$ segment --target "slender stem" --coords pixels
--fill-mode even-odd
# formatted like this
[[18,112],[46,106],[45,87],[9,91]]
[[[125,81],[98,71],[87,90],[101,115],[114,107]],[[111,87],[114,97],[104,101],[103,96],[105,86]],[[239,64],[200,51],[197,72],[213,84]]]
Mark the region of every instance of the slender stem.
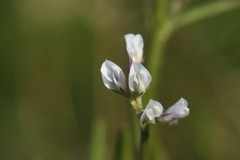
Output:
[[164,20],[165,22],[167,16],[165,15],[167,15],[168,1],[166,0],[158,0],[157,5],[156,16],[157,14],[156,19],[156,26],[158,26],[157,28],[161,27],[164,23]]
[[139,120],[139,113],[143,112],[142,111],[142,98],[140,97],[132,97],[130,100],[130,102],[133,108],[137,115],[137,117],[134,116],[133,119],[133,124],[132,129],[134,130],[132,130],[134,141],[134,145],[136,156],[135,154],[136,160],[140,160],[142,156],[143,149],[142,144],[142,128],[140,133],[139,131],[139,125],[140,127]]
[[144,152],[144,148],[145,144],[147,141],[149,137],[149,130],[147,125],[146,127],[142,127],[141,130],[140,143],[138,155],[137,160],[142,160],[143,158]]
[[[134,129],[135,127],[134,134],[135,141],[136,153],[136,160],[141,160],[143,159],[144,151],[144,145],[147,141],[148,140],[149,132],[148,127],[144,125],[145,126],[143,126],[139,125],[139,120],[140,115],[138,115],[139,117],[137,118],[134,117],[134,125],[135,123]],[[136,97],[130,101],[133,107],[137,114],[141,113],[142,111],[142,98],[140,97]],[[139,126],[140,126],[140,136],[139,133]]]
[[137,107],[137,111],[138,113],[142,111],[142,97],[136,97],[135,102],[136,100]]
[[142,97],[135,97],[131,99],[130,98],[130,102],[133,107],[133,109],[134,109],[136,113],[141,113],[142,111]]

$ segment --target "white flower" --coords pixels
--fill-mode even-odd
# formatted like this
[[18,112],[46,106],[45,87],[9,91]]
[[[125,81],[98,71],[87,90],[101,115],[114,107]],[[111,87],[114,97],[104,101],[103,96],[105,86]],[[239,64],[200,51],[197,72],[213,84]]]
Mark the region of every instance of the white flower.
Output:
[[126,48],[126,49],[132,62],[134,62],[141,63],[143,60],[143,47],[144,45],[142,36],[139,34],[136,35],[132,34],[127,34],[126,36],[125,34]]
[[136,94],[137,95],[142,95],[148,88],[152,80],[152,78],[150,74],[146,68],[142,65],[138,63],[132,63],[129,74],[129,81],[128,79],[129,88],[131,92]]
[[118,66],[114,63],[108,60],[104,60],[106,61],[102,64],[101,69],[102,79],[105,86],[109,89],[118,93],[123,93],[123,94],[127,92],[127,88],[125,75],[124,74],[120,67]]
[[168,122],[171,123],[171,122],[175,123],[180,119],[188,116],[189,114],[189,108],[186,106],[188,106],[188,102],[183,98],[182,98],[178,101],[164,112],[160,118],[160,121]]
[[148,104],[141,116],[140,121],[142,124],[144,121],[148,121],[146,122],[154,124],[155,122],[155,118],[156,118],[160,117],[163,111],[163,109],[162,105],[158,102],[154,100],[151,99]]

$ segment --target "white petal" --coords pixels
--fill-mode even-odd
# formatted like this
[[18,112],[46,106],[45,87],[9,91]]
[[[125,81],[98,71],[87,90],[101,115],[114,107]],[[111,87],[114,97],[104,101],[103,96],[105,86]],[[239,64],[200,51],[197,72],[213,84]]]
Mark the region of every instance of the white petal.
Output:
[[124,37],[126,42],[127,48],[128,46],[133,40],[135,36],[134,34],[126,34]]
[[127,34],[126,36],[125,34],[126,48],[126,49],[130,57],[132,54],[137,54],[135,52],[135,48],[133,42],[133,40],[135,36],[134,34]]
[[189,108],[187,107],[188,103],[185,99],[182,98],[173,105],[169,108],[167,110],[161,118],[164,121],[170,121],[183,118],[188,116],[189,114]]
[[127,34],[124,36],[126,43],[126,49],[128,50],[130,48],[130,44],[131,45],[133,40],[135,36],[134,34]]
[[155,118],[156,117],[160,117],[163,112],[163,106],[157,101],[151,99],[148,104],[146,108],[151,108],[153,110]]
[[113,77],[112,74],[113,74],[111,69],[109,67],[109,63],[112,64],[106,60],[102,65],[101,69],[102,77],[103,82],[106,87],[111,90],[117,91],[118,89],[114,82],[112,78]]
[[129,87],[131,91],[137,94],[142,94],[146,91],[150,84],[152,80],[152,78],[150,74],[146,68],[142,65],[138,63],[132,63],[129,74]]
[[154,119],[155,119],[154,113],[152,109],[146,109],[146,114],[149,120],[152,121]]
[[135,92],[140,93],[144,93],[145,91],[145,87],[139,76],[140,75],[135,74],[133,80],[134,78],[133,85],[135,89]]
[[113,83],[111,79],[109,80],[110,79],[102,74],[102,79],[105,86],[106,87],[111,90],[114,91],[119,92],[119,90],[115,83],[114,82]]
[[143,48],[144,44],[143,43],[143,39],[141,35],[139,34],[135,35],[133,34],[127,34],[126,36],[125,34],[126,48],[126,49],[133,63],[134,62],[141,63],[143,60]]
[[160,117],[163,111],[163,108],[159,108],[158,106],[153,106],[153,108],[152,108],[154,112],[155,117]]
[[160,117],[163,111],[163,109],[162,105],[158,102],[154,100],[151,99],[148,104],[141,116],[140,120],[142,124],[145,120],[146,121],[149,123],[155,123],[155,118],[156,118]]
[[126,79],[123,72],[119,66],[118,66],[114,63],[108,60],[106,60],[102,65],[101,69],[102,79],[104,84],[107,88],[116,92],[122,93],[120,92],[124,91],[127,92]]
[[137,34],[134,38],[133,42],[138,56],[138,61],[141,60],[142,60],[143,54],[143,49],[144,45],[142,36],[139,34]]
[[152,109],[146,109],[145,113],[146,117],[145,119],[146,119],[148,123],[150,123],[154,124],[155,122],[155,118],[154,113]]

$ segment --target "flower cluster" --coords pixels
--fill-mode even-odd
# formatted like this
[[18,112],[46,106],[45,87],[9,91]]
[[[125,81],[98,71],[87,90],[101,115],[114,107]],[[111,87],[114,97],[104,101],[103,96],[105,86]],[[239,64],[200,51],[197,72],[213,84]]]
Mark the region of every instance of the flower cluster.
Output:
[[142,104],[142,97],[149,87],[151,83],[152,79],[151,75],[147,69],[142,65],[143,61],[143,49],[144,45],[142,36],[139,34],[136,35],[132,34],[125,35],[126,47],[129,57],[129,66],[128,77],[126,78],[121,68],[117,65],[109,60],[105,60],[101,67],[102,80],[106,88],[122,95],[128,98],[137,114],[140,115],[140,124],[145,125],[143,124],[149,123],[154,124],[156,121],[161,122],[166,122],[170,124],[174,124],[178,122],[178,120],[185,117],[189,115],[189,110],[187,101],[183,97],[173,105],[166,110],[164,110],[162,105],[158,102],[151,99],[145,109],[143,109]]

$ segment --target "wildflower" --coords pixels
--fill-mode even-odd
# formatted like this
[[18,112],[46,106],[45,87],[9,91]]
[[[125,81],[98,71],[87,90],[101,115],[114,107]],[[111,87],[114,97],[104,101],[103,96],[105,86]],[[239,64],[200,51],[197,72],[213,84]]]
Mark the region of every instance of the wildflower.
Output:
[[156,118],[160,117],[163,111],[163,107],[160,103],[156,101],[151,99],[148,104],[141,116],[140,121],[143,125],[144,121],[148,121],[146,122],[154,124],[155,122],[155,118]]
[[164,112],[163,106],[157,101],[151,99],[148,104],[144,110],[142,108],[142,97],[149,87],[151,83],[152,79],[150,72],[140,63],[143,63],[143,37],[139,34],[136,35],[132,34],[125,35],[126,47],[129,57],[129,68],[128,82],[121,68],[117,65],[109,60],[105,60],[101,67],[101,73],[103,82],[106,88],[107,88],[124,96],[129,99],[132,106],[136,114],[140,116],[140,121],[142,129],[144,129],[146,123],[154,124],[157,120],[161,122],[166,122],[169,124],[173,124],[177,123],[179,119],[183,118],[188,116],[189,114],[188,102],[183,98],[182,98]]
[[139,34],[136,35],[132,34],[127,34],[126,36],[125,34],[126,48],[126,49],[130,58],[131,62],[133,62],[142,63],[143,61],[143,47],[144,45],[142,36]]
[[134,62],[135,63],[132,63],[129,74],[129,78],[128,82],[129,88],[131,92],[138,96],[140,96],[144,94],[148,88],[152,80],[152,78],[148,70],[142,65]]
[[120,67],[114,63],[108,60],[104,60],[106,61],[102,64],[101,69],[102,78],[103,82],[106,87],[107,88],[113,91],[124,95],[127,91],[126,79],[124,74]]
[[177,123],[179,119],[186,117],[189,115],[189,108],[186,106],[188,106],[188,102],[183,98],[182,98],[178,101],[164,112],[161,116],[160,119],[160,121],[165,122],[167,122],[171,124]]

